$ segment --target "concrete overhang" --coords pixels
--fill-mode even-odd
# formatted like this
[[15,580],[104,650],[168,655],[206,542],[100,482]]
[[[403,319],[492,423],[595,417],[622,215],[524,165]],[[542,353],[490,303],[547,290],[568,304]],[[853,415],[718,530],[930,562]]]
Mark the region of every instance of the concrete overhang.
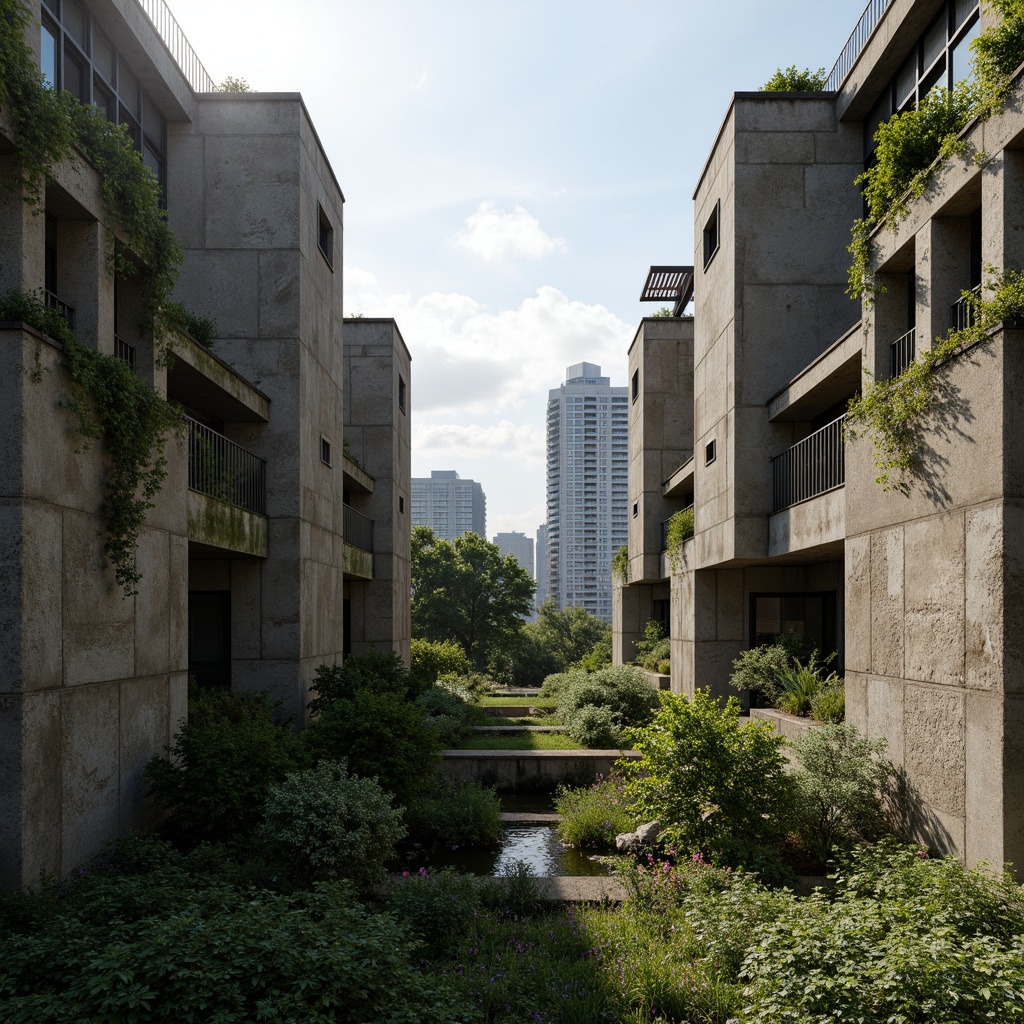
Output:
[[694,460],[692,456],[683,465],[676,469],[668,479],[662,485],[663,496],[667,498],[684,498],[692,494],[694,483]]
[[173,344],[172,363],[168,371],[168,397],[226,422],[269,422],[271,399],[243,378],[228,364],[187,336],[177,335]]
[[343,459],[343,467],[344,485],[348,490],[368,494],[373,493],[375,485],[375,480],[353,461],[349,456],[345,455]]
[[345,541],[343,548],[343,577],[372,581],[374,577],[373,570],[374,557],[372,553]]
[[187,493],[187,519],[190,554],[200,557],[268,557],[268,519],[262,515],[190,489]]
[[844,335],[768,401],[769,421],[776,422],[810,421],[858,391],[862,377],[862,344],[861,325],[859,321]]

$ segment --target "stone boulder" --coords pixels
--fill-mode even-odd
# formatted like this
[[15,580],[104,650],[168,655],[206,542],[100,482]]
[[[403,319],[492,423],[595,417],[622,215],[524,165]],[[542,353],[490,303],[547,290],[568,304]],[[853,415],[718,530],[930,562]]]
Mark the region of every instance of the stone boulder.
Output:
[[657,839],[661,832],[660,821],[651,821],[640,826],[633,832],[616,835],[615,843],[617,852],[624,853],[635,853],[651,846]]

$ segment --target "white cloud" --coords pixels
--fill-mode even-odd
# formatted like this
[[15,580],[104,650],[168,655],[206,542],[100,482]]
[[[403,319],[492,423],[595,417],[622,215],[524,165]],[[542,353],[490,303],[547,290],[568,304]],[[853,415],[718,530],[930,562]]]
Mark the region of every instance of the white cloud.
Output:
[[555,251],[566,251],[564,239],[548,236],[541,227],[539,221],[524,208],[518,205],[511,211],[500,210],[493,201],[484,201],[466,221],[466,228],[456,236],[456,243],[490,263],[509,257],[539,258]]
[[455,463],[469,459],[485,459],[491,456],[508,458],[525,465],[541,465],[545,459],[545,434],[543,424],[515,424],[507,419],[503,419],[492,426],[432,423],[421,425],[414,423],[412,443],[418,457],[439,465],[443,462]]
[[546,520],[546,507],[542,504],[536,504],[521,513],[503,513],[495,515],[488,514],[488,530],[491,540],[497,533],[506,532],[519,532],[524,534],[535,541],[537,527]]

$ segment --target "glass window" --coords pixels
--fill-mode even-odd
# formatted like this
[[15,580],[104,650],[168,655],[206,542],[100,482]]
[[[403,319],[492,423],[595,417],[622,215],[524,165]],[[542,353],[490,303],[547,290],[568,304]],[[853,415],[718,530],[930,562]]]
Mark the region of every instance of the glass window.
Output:
[[98,77],[94,77],[93,103],[103,111],[108,120],[112,122],[116,122],[116,103],[112,94]]
[[972,73],[970,62],[971,55],[970,44],[978,36],[981,22],[977,19],[953,50],[951,56],[952,85],[971,78]]
[[56,88],[59,84],[57,78],[57,47],[55,30],[44,19],[41,24],[41,72],[46,83],[52,88]]
[[89,51],[87,27],[87,13],[78,0],[64,0],[62,23],[65,30],[87,55]]
[[978,9],[978,4],[977,0],[955,0],[954,5],[954,23],[957,28],[964,23],[973,12]]
[[945,48],[948,36],[945,10],[935,20],[926,32],[922,40],[922,69],[928,69]]
[[93,48],[93,61],[94,67],[111,86],[115,85],[115,61],[113,49],[109,43],[99,31],[94,31]]
[[65,51],[63,88],[71,93],[82,103],[86,104],[90,102],[88,86],[88,74],[86,66],[82,63],[77,53],[72,47],[68,46]]
[[119,60],[119,71],[118,94],[122,102],[137,120],[140,116],[140,91],[137,79],[126,66],[123,60]]
[[143,93],[143,128],[147,136],[151,138],[157,147],[163,149],[163,117],[148,95]]
[[908,98],[912,96],[916,88],[918,74],[916,52],[911,55],[897,74],[895,82],[897,108],[901,107]]

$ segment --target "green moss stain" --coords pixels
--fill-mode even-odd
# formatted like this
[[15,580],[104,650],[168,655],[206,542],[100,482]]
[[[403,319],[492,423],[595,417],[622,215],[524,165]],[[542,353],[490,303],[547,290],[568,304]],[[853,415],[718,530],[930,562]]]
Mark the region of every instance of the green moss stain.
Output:
[[189,540],[233,551],[261,557],[268,556],[268,523],[265,517],[220,500],[191,491],[188,497],[188,534]]

